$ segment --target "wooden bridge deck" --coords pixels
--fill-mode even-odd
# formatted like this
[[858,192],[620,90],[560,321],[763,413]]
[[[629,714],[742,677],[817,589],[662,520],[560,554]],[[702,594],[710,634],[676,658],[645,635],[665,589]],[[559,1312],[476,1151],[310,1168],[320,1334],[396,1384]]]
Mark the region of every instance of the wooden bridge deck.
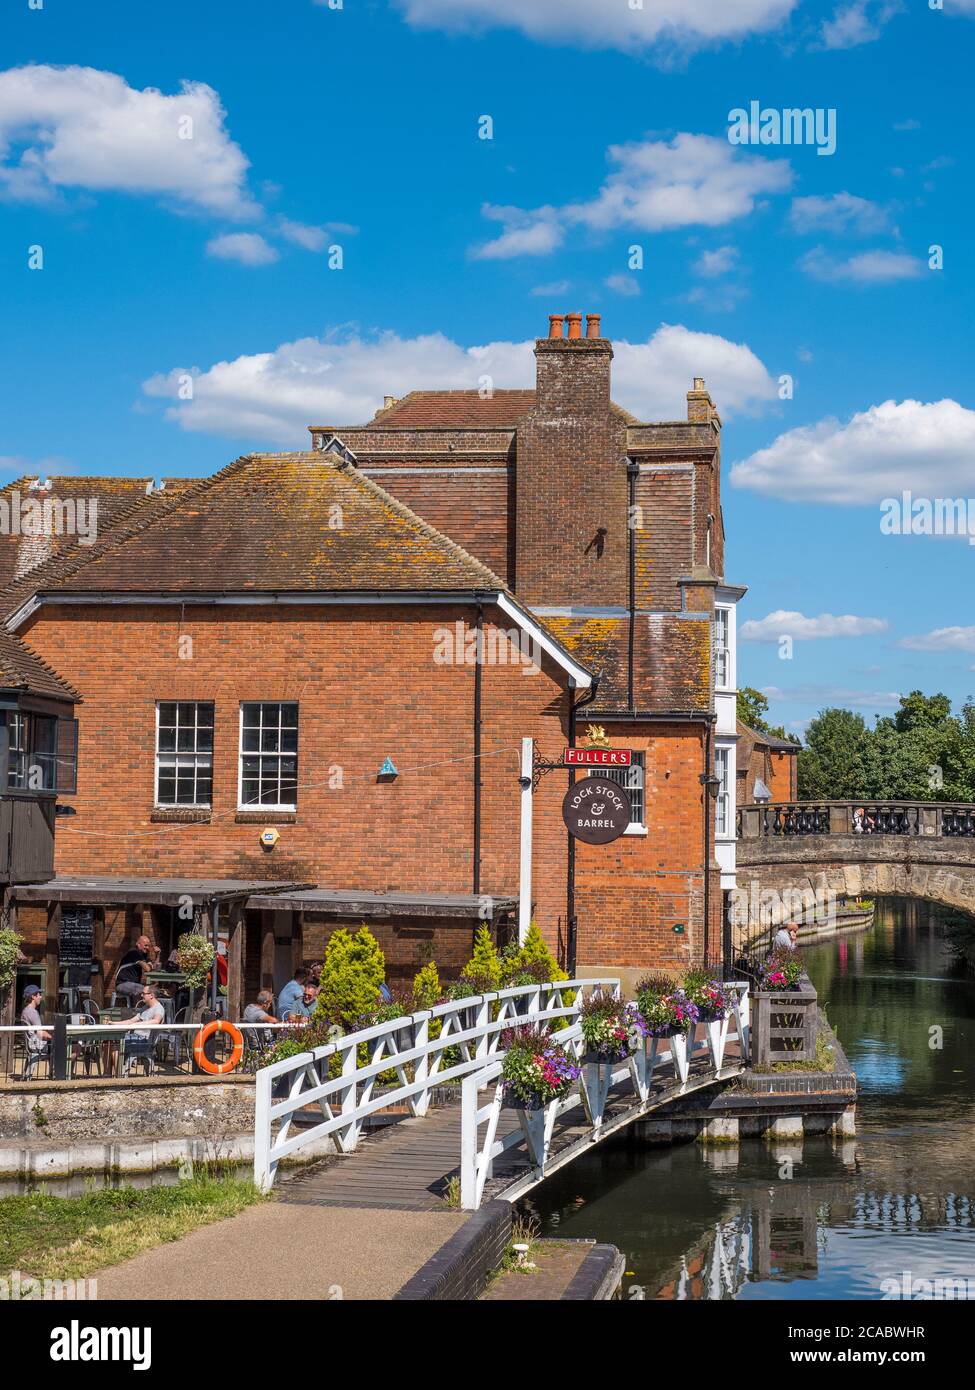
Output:
[[[280,1182],[278,1200],[296,1204],[400,1210],[442,1209],[449,1181],[460,1176],[461,1132],[461,1105],[458,1101],[433,1110],[424,1118],[407,1117],[363,1135],[353,1154],[331,1156]],[[497,1198],[515,1200],[572,1159],[634,1121],[700,1089],[739,1076],[743,1069],[737,1057],[731,1055],[719,1075],[700,1057],[692,1064],[687,1085],[657,1083],[643,1104],[626,1082],[610,1090],[601,1135],[595,1139],[580,1105],[556,1121],[550,1158],[543,1173],[531,1164],[523,1142],[495,1160],[493,1176],[485,1183],[482,1203]],[[519,1128],[516,1113],[503,1109],[497,1132],[499,1140]]]

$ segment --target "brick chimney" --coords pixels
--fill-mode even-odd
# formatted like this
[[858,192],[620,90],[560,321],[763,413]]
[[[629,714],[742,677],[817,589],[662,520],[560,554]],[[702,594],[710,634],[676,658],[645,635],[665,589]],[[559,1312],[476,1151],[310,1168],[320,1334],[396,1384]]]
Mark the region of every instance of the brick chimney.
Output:
[[549,336],[536,339],[536,403],[517,429],[515,590],[523,601],[535,604],[625,604],[627,589],[625,426],[611,410],[610,387],[612,344],[601,335],[600,315],[587,314],[584,337],[581,312],[549,316]]
[[704,378],[694,377],[692,389],[687,392],[687,418],[689,423],[706,423],[713,420],[719,429],[721,423],[717,410],[705,385]]

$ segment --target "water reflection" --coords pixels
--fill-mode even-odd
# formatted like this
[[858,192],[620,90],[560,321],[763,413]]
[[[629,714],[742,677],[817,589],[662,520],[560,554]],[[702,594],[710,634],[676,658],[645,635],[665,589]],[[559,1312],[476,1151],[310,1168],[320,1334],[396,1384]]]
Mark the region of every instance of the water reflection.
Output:
[[623,1296],[670,1300],[852,1298],[903,1296],[941,1281],[955,1281],[952,1296],[975,1296],[975,1183],[971,1160],[975,1101],[975,980],[952,972],[936,910],[913,903],[890,901],[879,905],[876,925],[863,935],[821,945],[804,953],[827,1012],[862,1083],[856,1140],[808,1136],[803,1141],[710,1149],[693,1145],[650,1149],[631,1139],[593,1154],[553,1178],[530,1202],[548,1234],[595,1237],[619,1245],[628,1259]]

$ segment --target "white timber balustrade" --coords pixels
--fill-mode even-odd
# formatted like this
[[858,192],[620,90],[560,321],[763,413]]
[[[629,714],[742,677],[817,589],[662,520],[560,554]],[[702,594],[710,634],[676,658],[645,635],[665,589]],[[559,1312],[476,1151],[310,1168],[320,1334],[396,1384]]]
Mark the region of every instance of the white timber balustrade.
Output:
[[[272,1188],[280,1161],[329,1136],[343,1154],[355,1151],[368,1116],[404,1103],[415,1118],[427,1114],[435,1088],[461,1082],[461,1206],[476,1208],[495,1157],[524,1139],[534,1164],[544,1169],[557,1118],[575,1106],[583,1106],[594,1137],[599,1139],[609,1086],[630,1080],[635,1106],[647,1103],[655,1066],[672,1067],[679,1083],[686,1083],[690,1062],[698,1052],[708,1051],[715,1070],[720,1070],[726,1041],[737,1037],[743,1057],[748,1043],[747,984],[725,985],[734,995],[735,1034],[729,1034],[729,1018],[716,1025],[697,1025],[715,1030],[693,1040],[681,1067],[667,1038],[613,1068],[611,1077],[582,1076],[567,1096],[547,1106],[540,1129],[535,1120],[501,1139],[496,1138],[501,1106],[502,1034],[522,1024],[559,1029],[553,1038],[579,1059],[584,1051],[580,1019],[584,997],[595,989],[620,997],[620,981],[615,978],[586,978],[513,987],[442,1004],[369,1027],[260,1069],[256,1075],[254,1178],[262,1192]],[[292,1126],[296,1112],[317,1105],[322,1119],[313,1125]],[[478,1107],[478,1093],[493,1084],[496,1092],[489,1105]],[[377,1081],[393,1072],[398,1082],[376,1091]],[[479,1130],[486,1123],[487,1131],[479,1143]]]

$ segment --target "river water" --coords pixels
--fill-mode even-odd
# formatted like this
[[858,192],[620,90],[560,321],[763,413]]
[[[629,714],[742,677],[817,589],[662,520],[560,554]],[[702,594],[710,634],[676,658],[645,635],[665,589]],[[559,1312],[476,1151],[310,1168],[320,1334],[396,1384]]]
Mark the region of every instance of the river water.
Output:
[[736,1147],[706,1149],[695,1143],[652,1149],[631,1138],[602,1146],[554,1177],[524,1203],[548,1236],[591,1237],[617,1245],[627,1257],[623,1296],[663,1299],[877,1299],[894,1296],[975,1297],[975,977],[959,974],[945,950],[943,924],[928,904],[892,899],[880,902],[872,928],[802,950],[811,976],[861,1085],[855,1140],[813,1136],[789,1144],[749,1140]]

